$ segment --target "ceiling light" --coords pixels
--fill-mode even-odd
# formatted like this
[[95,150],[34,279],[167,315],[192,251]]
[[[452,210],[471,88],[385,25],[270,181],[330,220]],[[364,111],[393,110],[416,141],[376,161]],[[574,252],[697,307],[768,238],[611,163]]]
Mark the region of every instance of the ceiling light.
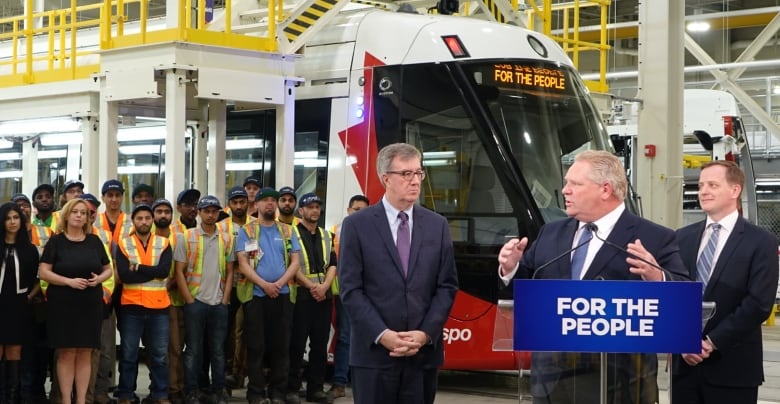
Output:
[[227,140],[225,143],[225,150],[239,150],[252,149],[263,148],[263,144],[264,144],[262,139],[237,139],[233,140]]
[[686,29],[690,32],[705,32],[709,30],[710,29],[710,25],[708,22],[704,21],[693,21],[689,23],[688,22]]
[[773,94],[776,95],[780,95],[780,85],[775,85],[773,88]]
[[80,130],[80,121],[73,118],[65,118],[33,119],[0,122],[0,136],[16,136],[28,134],[53,133],[60,132],[71,132]]
[[49,134],[41,136],[40,139],[41,144],[45,146],[64,146],[74,144],[82,144],[83,136],[82,132],[68,132],[70,133],[65,133]]

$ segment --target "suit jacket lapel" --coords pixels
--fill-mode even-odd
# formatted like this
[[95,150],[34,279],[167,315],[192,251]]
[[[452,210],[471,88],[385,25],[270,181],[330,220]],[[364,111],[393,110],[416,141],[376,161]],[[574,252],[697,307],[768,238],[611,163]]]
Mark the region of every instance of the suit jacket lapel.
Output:
[[[558,238],[556,252],[556,256],[573,247],[574,239],[579,224],[578,220],[571,218],[570,217],[564,225],[562,236]],[[571,268],[571,257],[560,259],[558,264],[556,265],[559,272],[558,277],[570,280],[572,271]]]
[[713,286],[726,269],[729,260],[731,256],[736,250],[742,239],[743,239],[744,227],[743,219],[739,217],[736,222],[733,230],[729,236],[722,250],[718,256],[715,266],[712,270],[707,286],[705,290],[705,294],[710,291]]
[[[413,226],[411,238],[411,246],[408,267],[408,272],[406,275],[407,280],[411,278],[418,257],[421,250],[424,228],[423,217],[421,208],[417,206],[413,208]],[[400,264],[400,257],[399,262]]]
[[[636,218],[626,210],[621,215],[608,237],[607,240],[619,246],[626,246],[631,241],[634,234],[633,230],[636,224]],[[617,249],[604,243],[596,254],[583,279],[596,279],[599,274],[606,269],[608,263],[613,257],[621,252]]]
[[681,248],[680,253],[683,263],[688,270],[692,280],[697,281],[697,263],[699,246],[701,246],[702,237],[705,229],[706,221],[700,221],[693,230],[693,235],[692,240],[679,240],[681,245],[686,242],[694,243],[695,248]]
[[[380,202],[370,208],[374,208],[372,213],[373,215],[374,225],[378,232],[382,240],[382,244],[387,248],[389,254],[392,258],[397,270],[403,277],[403,269],[398,252],[393,239],[392,234],[383,203]],[[414,251],[414,247],[412,247],[412,252]],[[413,246],[414,244],[414,240],[412,240]],[[411,260],[411,252],[410,254],[410,262]]]

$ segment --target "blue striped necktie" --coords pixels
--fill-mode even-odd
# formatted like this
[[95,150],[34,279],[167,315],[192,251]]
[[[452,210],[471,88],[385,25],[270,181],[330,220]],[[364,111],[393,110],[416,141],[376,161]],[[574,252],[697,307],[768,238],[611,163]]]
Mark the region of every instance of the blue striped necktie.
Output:
[[586,224],[583,229],[577,242],[576,246],[581,246],[574,251],[571,260],[571,279],[576,280],[581,279],[581,273],[582,273],[589,246],[583,246],[582,244],[586,242],[592,238],[591,227]]
[[702,251],[697,262],[697,280],[703,283],[702,294],[703,294],[710,276],[714,259],[714,254],[718,243],[719,231],[722,226],[717,223],[712,223],[710,226],[712,231],[709,239],[706,245]]

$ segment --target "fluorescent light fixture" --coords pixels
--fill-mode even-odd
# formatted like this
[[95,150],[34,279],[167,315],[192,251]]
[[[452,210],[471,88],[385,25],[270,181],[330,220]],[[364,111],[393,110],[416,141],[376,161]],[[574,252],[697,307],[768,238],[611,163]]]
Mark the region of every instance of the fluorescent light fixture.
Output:
[[705,32],[709,30],[710,28],[710,24],[706,21],[693,21],[689,23],[688,23],[686,27],[687,31],[692,32]]
[[423,159],[438,159],[455,158],[456,156],[455,151],[440,151],[436,152],[424,152],[423,155]]
[[154,174],[158,173],[158,169],[159,169],[157,165],[143,165],[139,166],[121,166],[117,167],[117,174]]
[[264,144],[262,139],[237,139],[235,140],[227,140],[225,146],[225,150],[239,150],[254,149],[263,148]]
[[8,149],[13,147],[14,145],[14,143],[10,141],[4,139],[0,139],[0,149]]
[[225,165],[225,171],[246,171],[263,170],[263,163],[249,162],[240,162],[242,163],[234,162],[227,162]]
[[297,159],[315,159],[319,156],[317,151],[297,151],[295,152],[294,153],[294,158]]
[[20,170],[12,170],[10,171],[0,171],[0,178],[18,178],[22,177],[22,171]]
[[37,155],[39,160],[42,159],[52,159],[65,158],[67,155],[67,149],[58,149],[55,150],[38,151]]
[[2,161],[21,160],[21,153],[16,153],[10,152],[12,153],[0,153],[0,161]]
[[35,119],[0,122],[0,136],[6,136],[11,135],[15,136],[27,134],[54,133],[57,132],[71,132],[80,130],[80,122],[73,118],[64,118]]
[[775,85],[773,88],[773,94],[776,95],[780,95],[780,85]]
[[429,160],[424,160],[423,164],[427,167],[448,166],[456,164],[454,159],[431,159]]
[[146,127],[140,127],[122,128],[118,130],[117,139],[120,142],[137,141],[156,140],[165,139],[166,135],[166,126],[148,126]]
[[133,145],[131,146],[119,146],[118,150],[120,154],[129,155],[140,155],[144,154],[151,155],[156,155],[160,154],[161,149],[163,154],[165,153],[165,146],[155,145]]
[[319,168],[327,166],[327,159],[305,158],[294,158],[294,165],[299,166],[303,166],[309,168]]
[[47,146],[62,146],[74,144],[81,144],[83,140],[83,136],[82,132],[70,132],[66,133],[48,134],[40,137],[40,141],[42,145]]

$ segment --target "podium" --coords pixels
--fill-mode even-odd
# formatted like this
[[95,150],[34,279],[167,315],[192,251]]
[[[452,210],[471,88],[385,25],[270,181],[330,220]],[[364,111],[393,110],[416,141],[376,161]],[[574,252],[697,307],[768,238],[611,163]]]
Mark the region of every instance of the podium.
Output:
[[[514,301],[499,301],[494,330],[493,350],[532,351],[532,395],[556,402],[554,396],[577,395],[571,402],[606,403],[623,396],[622,402],[651,402],[653,394],[657,395],[657,353],[698,353],[701,349],[701,332],[707,318],[702,319],[701,282],[595,281],[570,280],[514,280]],[[646,373],[654,379],[642,382],[641,376]]]

